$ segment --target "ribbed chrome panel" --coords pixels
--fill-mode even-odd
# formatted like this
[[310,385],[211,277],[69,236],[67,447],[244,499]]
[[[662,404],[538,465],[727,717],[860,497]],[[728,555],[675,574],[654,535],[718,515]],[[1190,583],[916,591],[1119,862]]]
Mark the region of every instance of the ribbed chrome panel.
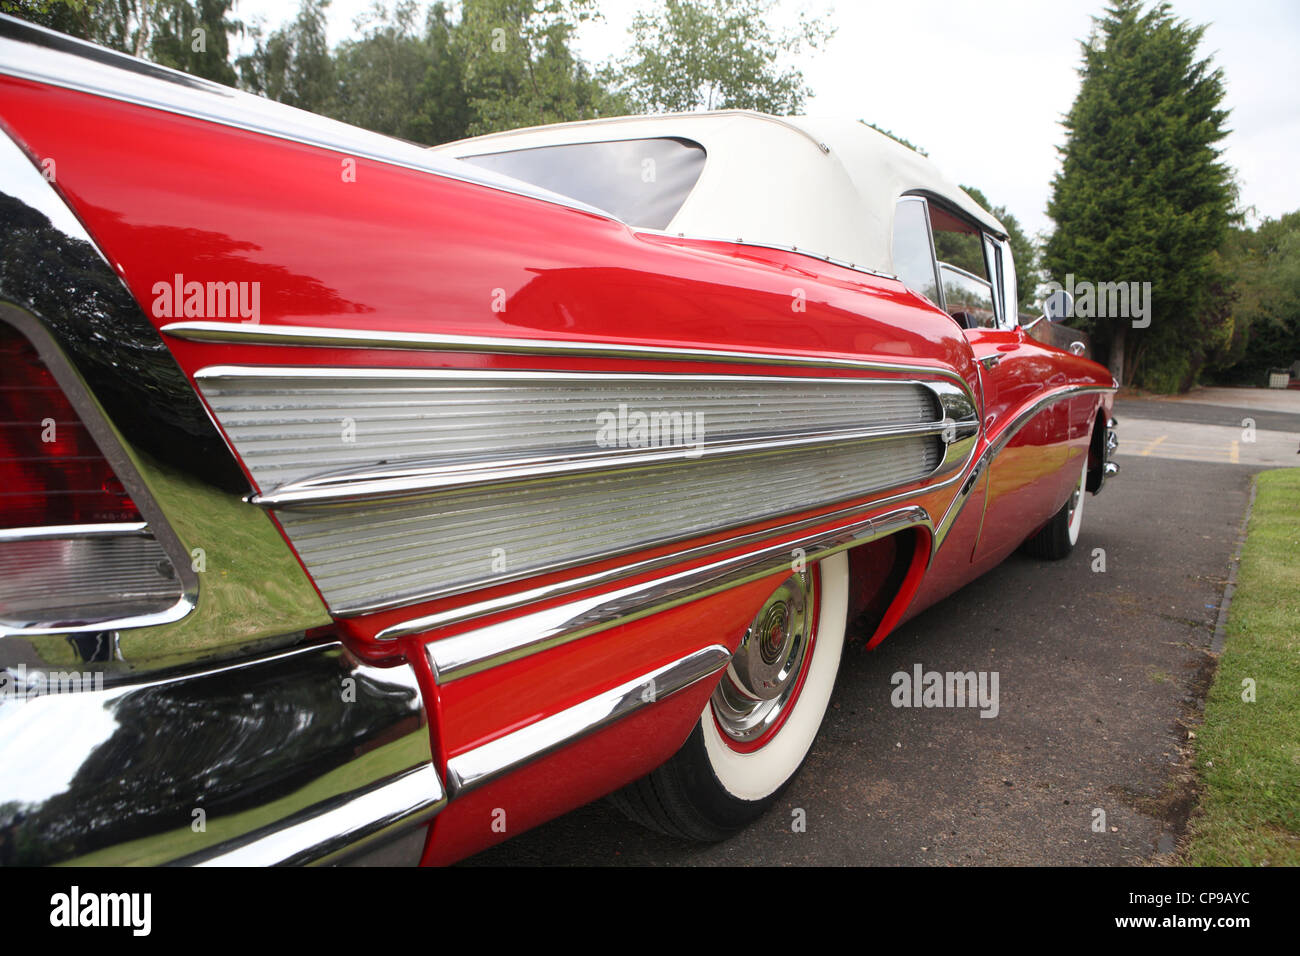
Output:
[[46,626],[162,612],[176,604],[182,595],[182,587],[162,546],[151,537],[139,535],[93,536],[0,541],[0,626]]
[[[920,384],[738,376],[564,375],[549,373],[486,373],[383,371],[329,375],[313,370],[270,369],[254,376],[245,369],[209,369],[200,374],[201,390],[263,492],[322,473],[393,462],[435,461],[440,464],[596,453],[603,449],[601,426],[639,413],[656,417],[671,434],[655,437],[653,447],[678,447],[883,426],[906,426],[935,422],[940,417],[933,392]],[[639,436],[625,427],[623,437],[634,443]]]
[[[958,390],[946,383],[768,376],[562,373],[519,371],[212,367],[197,374],[201,391],[286,531],[334,612],[353,613],[454,594],[848,500],[923,479],[945,464],[958,421],[967,436],[978,426]],[[637,415],[661,427],[637,432]]]
[[935,437],[913,437],[711,462],[698,462],[642,469],[621,474],[501,486],[479,492],[454,492],[414,502],[340,509],[279,511],[281,521],[333,610],[344,613],[436,594],[450,594],[552,568],[557,568],[849,499],[923,478],[938,464],[944,445]]

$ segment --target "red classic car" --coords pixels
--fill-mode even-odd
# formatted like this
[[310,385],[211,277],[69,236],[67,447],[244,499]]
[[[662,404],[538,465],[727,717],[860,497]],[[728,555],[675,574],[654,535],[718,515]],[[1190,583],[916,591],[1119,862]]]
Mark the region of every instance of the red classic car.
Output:
[[601,120],[492,135],[429,150],[370,134],[4,18],[0,20],[0,669],[0,863],[451,862],[608,793],[635,818],[679,836],[718,840],[765,812],[802,763],[821,724],[846,640],[874,647],[903,621],[1026,546],[1041,557],[1064,558],[1079,538],[1084,498],[1113,473],[1112,377],[1097,363],[1040,342],[1017,323],[1015,276],[1003,226],[921,157],[862,124],[729,112]]

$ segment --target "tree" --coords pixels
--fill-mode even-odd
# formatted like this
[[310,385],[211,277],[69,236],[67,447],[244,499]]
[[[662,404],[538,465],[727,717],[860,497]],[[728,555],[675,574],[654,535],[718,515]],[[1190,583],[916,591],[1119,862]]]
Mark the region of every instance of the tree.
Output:
[[1151,282],[1150,326],[1132,330],[1126,318],[1075,319],[1100,346],[1109,346],[1112,369],[1120,380],[1166,392],[1189,387],[1223,341],[1223,315],[1213,289],[1222,282],[1215,256],[1233,222],[1236,191],[1216,144],[1226,135],[1223,73],[1195,55],[1205,29],[1175,19],[1163,2],[1144,12],[1140,0],[1114,0],[1082,46],[1081,87],[1064,124],[1067,135],[1047,212],[1057,225],[1043,253],[1047,272],[1060,283],[1071,273],[1077,282]]
[[804,44],[816,48],[834,35],[834,28],[820,19],[799,15],[797,27],[786,31],[773,31],[768,18],[777,0],[662,0],[662,7],[650,13],[638,13],[632,24],[633,42],[631,52],[608,77],[619,84],[635,108],[643,112],[665,112],[704,109],[750,109],[778,115],[798,113],[811,93],[799,69],[781,64],[784,59],[799,52]]
[[1018,306],[1021,311],[1028,311],[1033,308],[1036,298],[1038,252],[1032,240],[1026,235],[1017,218],[1003,206],[993,206],[982,191],[972,186],[961,187],[980,205],[1001,222],[1006,229],[1014,263],[1018,295]]
[[0,0],[0,11],[10,13],[66,34],[222,83],[233,84],[236,76],[229,64],[229,36],[242,30],[242,25],[230,16],[233,0]]
[[453,34],[449,48],[463,63],[463,85],[473,117],[469,132],[474,135],[507,129],[583,119],[624,111],[621,98],[611,95],[569,47],[578,25],[596,15],[593,0],[465,0],[460,21]]
[[1289,367],[1300,358],[1300,210],[1273,220],[1265,220],[1255,229],[1234,229],[1223,250],[1224,272],[1233,278],[1229,308],[1231,340],[1216,377],[1224,382],[1261,384],[1270,368]]
[[191,3],[181,2],[158,5],[155,11],[155,25],[149,55],[154,62],[226,85],[234,86],[238,77],[229,60],[229,36],[242,30],[242,25],[230,16],[234,0],[195,0]]
[[473,119],[463,80],[465,65],[453,45],[453,27],[447,7],[439,0],[430,10],[426,19],[426,38],[429,60],[420,84],[420,92],[423,102],[422,127],[412,131],[411,139],[432,144],[447,142],[466,137]]
[[325,115],[332,115],[336,105],[338,91],[333,57],[329,49],[326,31],[329,0],[302,0],[295,19],[264,37],[258,26],[251,30],[255,43],[253,51],[239,58],[237,66],[243,88],[286,104]]
[[461,78],[463,65],[450,48],[451,26],[445,4],[437,3],[428,10],[421,27],[419,5],[413,0],[399,0],[391,10],[377,3],[366,19],[357,22],[361,37],[341,43],[334,53],[338,93],[333,116],[345,122],[413,141],[429,144],[464,137],[471,120]]

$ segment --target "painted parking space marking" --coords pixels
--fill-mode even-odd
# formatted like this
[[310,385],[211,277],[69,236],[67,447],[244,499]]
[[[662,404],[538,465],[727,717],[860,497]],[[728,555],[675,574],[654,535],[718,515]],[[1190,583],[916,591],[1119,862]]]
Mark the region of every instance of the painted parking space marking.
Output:
[[1254,430],[1248,434],[1243,428],[1228,426],[1134,418],[1124,418],[1119,427],[1120,444],[1116,454],[1122,456],[1163,458],[1211,463],[1282,467],[1299,466],[1300,431]]

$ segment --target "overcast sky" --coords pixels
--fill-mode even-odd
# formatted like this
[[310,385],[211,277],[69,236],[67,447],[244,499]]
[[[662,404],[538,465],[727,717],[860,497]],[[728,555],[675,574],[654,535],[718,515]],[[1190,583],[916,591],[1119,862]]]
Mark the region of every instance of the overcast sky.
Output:
[[[801,5],[826,13],[838,32],[822,50],[804,52],[796,61],[814,92],[807,113],[866,119],[921,146],[949,177],[982,189],[993,203],[1005,205],[1032,234],[1051,229],[1044,210],[1064,133],[1059,123],[1078,89],[1079,40],[1086,37],[1105,0],[805,0],[783,0],[774,15],[788,23]],[[1243,207],[1254,207],[1258,217],[1276,217],[1300,206],[1300,3],[1295,0],[1173,0],[1174,14],[1207,27],[1202,52],[1225,72],[1230,133],[1224,143],[1226,162],[1237,171]],[[577,45],[584,59],[598,64],[625,51],[631,18],[651,0],[598,0],[605,21],[584,26]],[[238,0],[237,15],[250,19],[261,14],[272,27],[295,12],[296,0]],[[354,18],[370,6],[370,0],[332,0],[330,42],[350,37]]]

